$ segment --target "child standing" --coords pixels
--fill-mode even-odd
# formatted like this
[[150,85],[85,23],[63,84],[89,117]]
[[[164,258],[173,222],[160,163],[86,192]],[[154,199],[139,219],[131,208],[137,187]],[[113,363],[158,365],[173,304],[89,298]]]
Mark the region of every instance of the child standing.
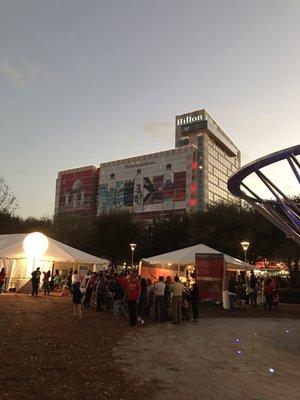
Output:
[[78,318],[79,319],[83,318],[82,317],[81,301],[82,295],[82,294],[80,290],[80,284],[81,283],[77,282],[73,284],[73,290],[72,294],[73,300],[73,316]]

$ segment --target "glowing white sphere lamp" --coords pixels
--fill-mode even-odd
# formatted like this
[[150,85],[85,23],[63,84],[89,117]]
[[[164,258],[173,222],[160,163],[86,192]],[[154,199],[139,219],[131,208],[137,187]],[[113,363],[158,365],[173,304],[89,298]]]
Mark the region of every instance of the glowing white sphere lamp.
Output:
[[48,238],[43,234],[39,232],[33,232],[35,233],[31,233],[26,236],[23,242],[23,248],[27,257],[30,259],[38,259],[42,257],[47,250],[49,245]]

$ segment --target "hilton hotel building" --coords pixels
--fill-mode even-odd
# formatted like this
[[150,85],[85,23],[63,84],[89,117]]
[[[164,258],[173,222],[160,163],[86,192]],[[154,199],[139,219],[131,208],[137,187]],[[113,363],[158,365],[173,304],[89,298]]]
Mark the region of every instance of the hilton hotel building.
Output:
[[[176,116],[175,123],[175,149],[124,159],[103,163],[98,167],[82,167],[77,169],[59,172],[56,187],[55,216],[62,215],[68,211],[69,215],[83,215],[100,214],[109,210],[124,209],[132,212],[142,219],[149,219],[205,209],[206,205],[223,201],[234,201],[234,197],[227,191],[227,180],[240,166],[240,151],[206,110],[200,110]],[[79,211],[69,209],[79,207]],[[71,202],[71,198],[80,200]],[[82,212],[85,208],[90,211]],[[91,184],[95,189],[90,188]]]
[[227,180],[234,172],[240,168],[241,164],[240,152],[224,131],[210,115],[205,109],[189,113],[176,116],[175,147],[195,146],[197,150],[197,174],[196,178],[197,192],[197,210],[203,210],[207,204],[215,203],[223,201],[237,201],[227,190]]

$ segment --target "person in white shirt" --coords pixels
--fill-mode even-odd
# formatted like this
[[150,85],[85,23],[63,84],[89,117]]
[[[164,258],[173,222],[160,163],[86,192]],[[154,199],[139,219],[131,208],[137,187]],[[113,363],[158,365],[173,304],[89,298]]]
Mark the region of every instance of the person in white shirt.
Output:
[[77,269],[73,272],[72,277],[72,285],[76,284],[76,283],[80,282],[78,271]]
[[164,322],[164,299],[165,287],[165,283],[163,282],[163,278],[161,275],[158,282],[155,285],[154,294],[155,292],[155,320],[157,321]]

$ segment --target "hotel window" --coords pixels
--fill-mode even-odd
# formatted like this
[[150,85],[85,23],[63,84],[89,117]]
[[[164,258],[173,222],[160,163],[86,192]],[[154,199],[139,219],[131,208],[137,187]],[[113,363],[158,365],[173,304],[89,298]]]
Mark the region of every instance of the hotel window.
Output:
[[115,174],[113,173],[111,173],[110,178],[110,179],[114,179],[115,178]]
[[166,166],[166,170],[171,170],[172,169],[172,165],[171,164],[167,164]]
[[141,169],[137,169],[137,175],[140,175],[141,173]]

